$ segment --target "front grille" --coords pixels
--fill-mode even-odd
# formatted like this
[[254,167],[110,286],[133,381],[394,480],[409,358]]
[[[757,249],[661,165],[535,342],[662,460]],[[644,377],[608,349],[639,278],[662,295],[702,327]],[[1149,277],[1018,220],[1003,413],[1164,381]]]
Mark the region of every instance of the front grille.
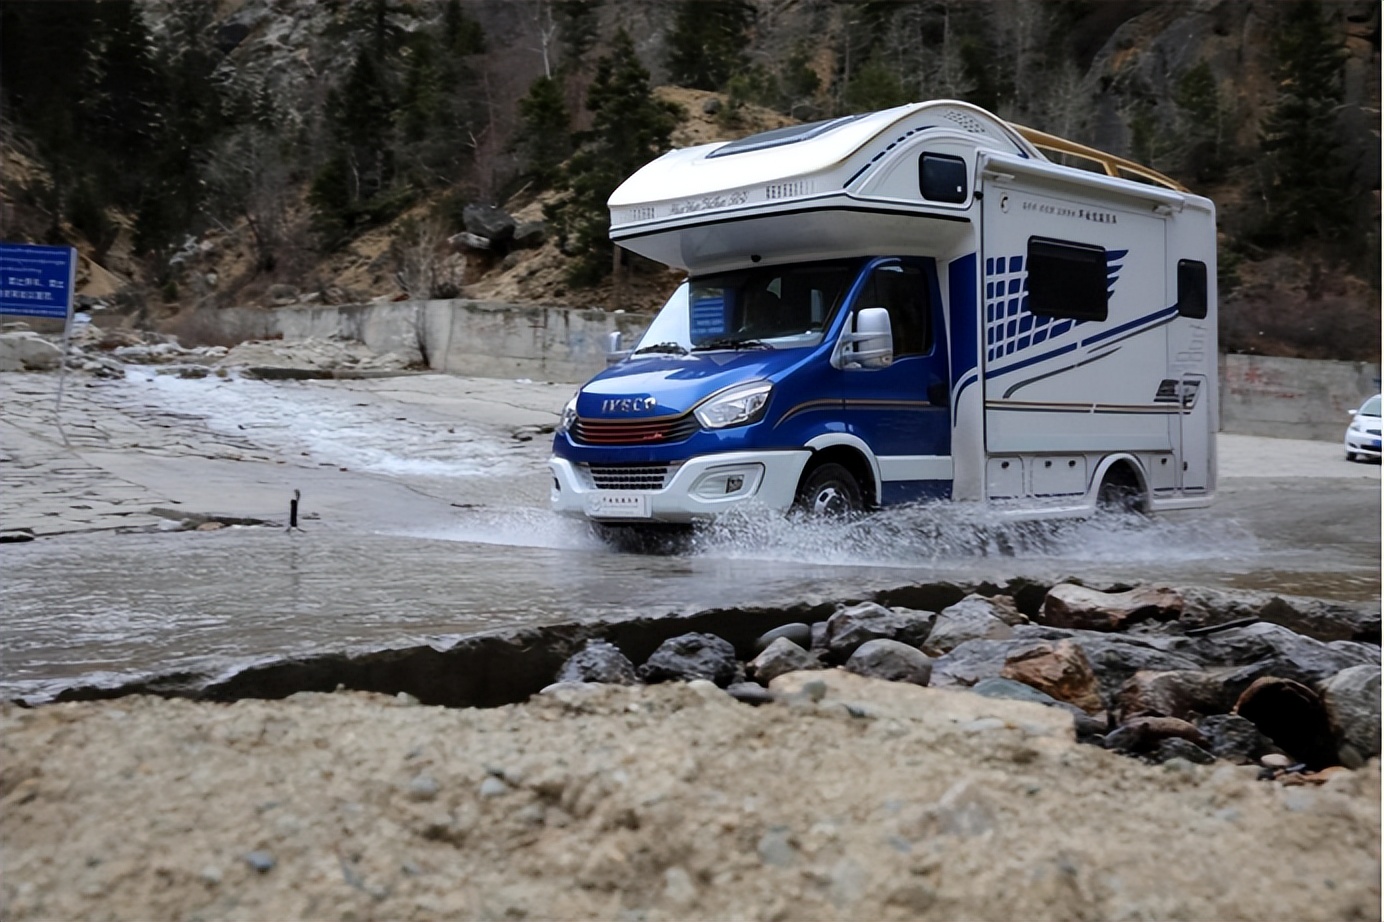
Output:
[[669,443],[685,440],[701,428],[694,416],[689,413],[681,416],[634,420],[598,420],[578,418],[571,428],[572,440],[581,444],[604,445],[643,445],[653,443]]
[[609,465],[591,464],[585,466],[593,484],[597,489],[612,490],[659,490],[665,486],[669,476],[675,465],[665,464],[636,465],[630,464],[619,464]]

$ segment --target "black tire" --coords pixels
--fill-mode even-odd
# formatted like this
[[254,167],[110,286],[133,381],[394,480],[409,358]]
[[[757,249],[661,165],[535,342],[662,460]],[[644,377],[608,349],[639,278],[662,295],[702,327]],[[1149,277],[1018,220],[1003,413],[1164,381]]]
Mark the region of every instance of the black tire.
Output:
[[853,475],[844,466],[834,463],[826,463],[813,468],[804,479],[800,487],[797,500],[797,508],[810,515],[837,518],[849,517],[864,511],[865,505],[861,488]]
[[1099,512],[1111,512],[1119,514],[1146,514],[1146,509],[1142,492],[1133,476],[1125,471],[1115,471],[1107,474],[1098,492],[1096,505]]
[[1347,450],[1345,453],[1345,459],[1349,462],[1355,462],[1357,457],[1354,451]]

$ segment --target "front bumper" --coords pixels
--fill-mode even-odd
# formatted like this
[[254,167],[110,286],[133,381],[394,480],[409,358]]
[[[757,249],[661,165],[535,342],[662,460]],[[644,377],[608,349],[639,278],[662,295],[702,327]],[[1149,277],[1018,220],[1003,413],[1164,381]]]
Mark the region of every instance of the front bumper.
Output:
[[1371,458],[1377,460],[1381,459],[1381,440],[1379,435],[1353,430],[1347,430],[1344,441],[1346,451],[1361,457]]
[[751,504],[779,511],[788,510],[796,497],[798,482],[811,454],[810,450],[766,452],[729,452],[698,456],[674,464],[660,465],[584,464],[553,456],[548,462],[554,478],[550,504],[554,511],[595,521],[617,524],[662,523],[685,524],[714,517],[736,507]]

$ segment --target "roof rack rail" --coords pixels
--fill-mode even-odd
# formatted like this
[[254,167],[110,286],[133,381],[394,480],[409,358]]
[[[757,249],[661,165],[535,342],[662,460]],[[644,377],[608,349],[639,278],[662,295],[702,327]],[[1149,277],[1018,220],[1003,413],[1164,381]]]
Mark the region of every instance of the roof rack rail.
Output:
[[1044,132],[1009,122],[1013,129],[1040,150],[1070,155],[1095,162],[1107,176],[1120,178],[1137,177],[1178,192],[1190,192],[1185,186],[1159,172],[1129,160]]

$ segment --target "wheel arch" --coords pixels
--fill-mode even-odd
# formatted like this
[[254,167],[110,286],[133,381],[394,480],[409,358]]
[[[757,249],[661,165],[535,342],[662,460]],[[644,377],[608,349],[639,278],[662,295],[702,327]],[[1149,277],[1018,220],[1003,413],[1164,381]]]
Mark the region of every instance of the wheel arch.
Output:
[[807,447],[813,452],[800,475],[798,487],[800,488],[815,467],[827,463],[836,463],[847,469],[857,481],[869,506],[876,507],[880,505],[882,484],[878,461],[866,443],[858,437],[844,433],[831,433],[816,437],[808,442]]
[[1095,470],[1088,493],[1088,500],[1093,509],[1098,507],[1100,494],[1103,488],[1108,484],[1117,484],[1130,487],[1137,491],[1139,498],[1138,509],[1146,514],[1151,508],[1151,493],[1147,474],[1137,457],[1127,453],[1115,453],[1102,458]]

